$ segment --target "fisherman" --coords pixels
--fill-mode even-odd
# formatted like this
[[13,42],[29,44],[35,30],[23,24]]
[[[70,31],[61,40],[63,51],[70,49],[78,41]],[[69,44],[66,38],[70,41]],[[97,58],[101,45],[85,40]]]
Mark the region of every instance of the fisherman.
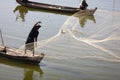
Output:
[[86,0],[82,0],[80,7],[80,9],[85,10],[87,9],[88,5],[86,2]]
[[42,26],[40,24],[41,22],[42,21],[38,21],[33,27],[31,31],[32,32],[30,32],[25,44],[25,53],[26,55],[26,50],[30,50],[33,51],[33,57],[34,55],[34,46],[38,45],[37,44],[37,38],[39,33],[38,29]]

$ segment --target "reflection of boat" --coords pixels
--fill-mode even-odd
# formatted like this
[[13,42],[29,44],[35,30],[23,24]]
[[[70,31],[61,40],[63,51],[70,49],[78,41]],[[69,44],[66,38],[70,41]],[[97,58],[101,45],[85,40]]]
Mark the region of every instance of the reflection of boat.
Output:
[[24,70],[23,74],[24,74],[23,80],[32,80],[34,79],[32,78],[37,76],[34,76],[34,72],[37,72],[40,76],[39,75],[40,79],[41,79],[44,73],[43,72],[39,65],[34,65],[22,64],[11,61],[3,59],[0,59],[0,64],[5,64],[3,65],[11,66],[17,68],[23,69]]
[[[6,52],[0,51],[0,57],[6,59],[8,59],[21,62],[24,63],[33,64],[38,65],[44,57],[44,54],[42,53],[39,55],[32,56],[30,55],[24,55],[24,53],[16,51],[16,50],[11,48],[7,48],[7,52],[5,53]],[[4,47],[2,46],[0,46],[0,49],[3,50]]]
[[11,61],[10,60],[0,59],[0,63],[3,64],[10,66],[16,67],[20,68],[29,69],[39,72],[41,74],[43,74],[43,72],[39,65],[34,65],[22,64]]
[[[17,10],[19,12],[21,19],[22,17],[21,16],[26,14],[27,12],[31,11],[40,12],[44,12],[42,13],[46,12],[44,13],[50,13],[64,15],[68,15],[69,16],[73,14],[69,13],[65,13],[54,11],[48,10],[50,11],[43,9],[37,9],[24,6],[20,5],[16,6],[17,7],[13,10],[14,14]],[[25,17],[25,16],[24,15],[24,17]]]
[[56,5],[41,3],[29,1],[27,2],[23,2],[20,0],[16,0],[18,3],[24,6],[38,9],[44,9],[49,10],[62,12],[69,13],[75,13],[76,12],[83,13],[87,14],[86,13],[89,15],[93,15],[94,13],[97,9],[98,8],[92,9],[80,10],[80,8],[69,7],[65,6]]

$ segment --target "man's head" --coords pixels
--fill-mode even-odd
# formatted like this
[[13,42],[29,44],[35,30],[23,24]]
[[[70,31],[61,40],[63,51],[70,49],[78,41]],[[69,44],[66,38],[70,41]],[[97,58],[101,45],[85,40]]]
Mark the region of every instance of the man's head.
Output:
[[36,27],[36,31],[37,30],[42,26],[40,25],[36,25],[35,29]]
[[35,30],[36,28],[37,30],[42,26],[39,24],[43,22],[40,21],[39,20],[35,26]]

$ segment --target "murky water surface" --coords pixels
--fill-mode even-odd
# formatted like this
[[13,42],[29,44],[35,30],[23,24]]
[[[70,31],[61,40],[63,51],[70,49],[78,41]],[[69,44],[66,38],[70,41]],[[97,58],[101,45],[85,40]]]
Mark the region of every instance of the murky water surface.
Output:
[[[45,57],[41,63],[40,62],[40,66],[32,66],[18,63],[2,59],[0,59],[0,80],[119,80],[120,78],[120,42],[120,0],[87,0],[89,7],[87,8],[91,8],[98,7],[97,11],[95,12],[94,16],[88,16],[75,14],[71,15],[60,13],[61,14],[42,10],[38,10],[29,8],[27,8],[18,4],[15,0],[1,0],[0,3],[0,29],[2,30],[4,42],[5,45],[11,47],[16,48],[20,50],[24,50],[24,44],[30,31],[34,24],[38,21],[42,21],[41,28],[39,29],[38,44],[36,48],[36,54],[40,54],[38,53],[43,52],[45,53]],[[40,2],[47,3],[62,5],[75,7],[79,7],[80,1],[81,0],[75,0],[77,1],[71,0],[35,0],[31,0]]]

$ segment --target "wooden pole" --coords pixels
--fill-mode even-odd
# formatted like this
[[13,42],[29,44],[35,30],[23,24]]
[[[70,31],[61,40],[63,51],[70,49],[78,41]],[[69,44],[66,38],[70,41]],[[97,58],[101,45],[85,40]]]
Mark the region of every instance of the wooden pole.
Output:
[[115,0],[113,2],[113,12],[115,8]]
[[4,42],[1,29],[0,28],[0,33],[2,44],[4,47]]

